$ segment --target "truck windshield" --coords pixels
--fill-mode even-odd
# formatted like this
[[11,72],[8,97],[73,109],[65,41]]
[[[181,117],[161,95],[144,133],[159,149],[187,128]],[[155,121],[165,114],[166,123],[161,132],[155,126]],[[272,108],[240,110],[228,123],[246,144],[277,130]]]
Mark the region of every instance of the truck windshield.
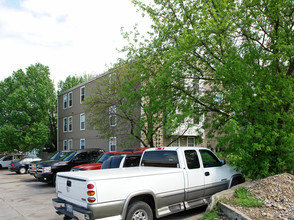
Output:
[[176,151],[160,150],[156,150],[154,151],[149,151],[145,152],[141,163],[142,166],[165,167],[179,167],[179,165],[177,153]]
[[64,152],[62,153],[61,153],[58,160],[61,161],[69,161],[75,154],[75,152]]
[[102,163],[109,158],[109,157],[115,155],[111,153],[105,153],[99,157],[98,158],[96,163]]
[[54,153],[48,157],[48,160],[58,160],[59,156],[61,152],[58,151]]

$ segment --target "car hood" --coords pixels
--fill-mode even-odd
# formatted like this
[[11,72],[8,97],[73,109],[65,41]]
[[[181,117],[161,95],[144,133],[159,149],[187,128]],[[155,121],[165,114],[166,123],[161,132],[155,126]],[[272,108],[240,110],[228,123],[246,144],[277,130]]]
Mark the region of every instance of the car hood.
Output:
[[42,161],[38,162],[38,164],[36,165],[44,167],[47,166],[60,166],[67,165],[68,163],[68,161],[64,161],[52,160],[45,160],[47,161]]

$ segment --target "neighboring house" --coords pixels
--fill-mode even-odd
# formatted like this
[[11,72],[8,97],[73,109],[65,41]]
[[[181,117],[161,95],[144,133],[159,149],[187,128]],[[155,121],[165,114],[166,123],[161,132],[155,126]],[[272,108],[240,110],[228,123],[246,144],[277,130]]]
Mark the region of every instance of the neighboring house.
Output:
[[[134,138],[130,138],[130,135],[125,128],[125,133],[120,132],[120,133],[109,138],[101,138],[101,136],[97,130],[90,129],[87,125],[87,115],[82,104],[83,101],[91,92],[90,88],[94,86],[96,81],[105,76],[112,73],[108,72],[86,82],[80,84],[58,95],[58,126],[57,149],[60,150],[76,149],[93,148],[98,147],[103,149],[106,151],[120,151],[130,147],[137,148],[142,146],[138,140]],[[155,147],[163,147],[168,145],[172,140],[178,139],[169,146],[196,146],[195,142],[200,135],[203,139],[204,132],[198,133],[195,128],[199,128],[202,124],[202,122],[198,123],[195,123],[195,126],[191,127],[183,134],[183,129],[185,129],[185,123],[181,125],[177,131],[175,131],[171,137],[165,137],[164,132],[159,129],[155,142]],[[111,119],[111,116],[109,121],[111,126],[116,126],[116,118]],[[178,136],[182,136],[181,137],[177,139]],[[111,110],[115,112],[115,109]]]

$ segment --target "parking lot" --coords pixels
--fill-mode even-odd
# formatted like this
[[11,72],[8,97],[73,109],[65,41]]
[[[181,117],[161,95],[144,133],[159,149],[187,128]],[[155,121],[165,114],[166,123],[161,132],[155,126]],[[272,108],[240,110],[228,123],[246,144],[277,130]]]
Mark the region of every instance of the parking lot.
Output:
[[[28,174],[17,174],[6,169],[0,169],[0,219],[3,220],[60,220],[64,218],[56,214],[52,204],[52,198],[55,198],[56,196],[54,187],[44,183],[38,182],[34,179],[34,177]],[[205,212],[205,207],[191,210],[162,218],[159,220],[195,220],[200,219],[203,215],[204,210]]]

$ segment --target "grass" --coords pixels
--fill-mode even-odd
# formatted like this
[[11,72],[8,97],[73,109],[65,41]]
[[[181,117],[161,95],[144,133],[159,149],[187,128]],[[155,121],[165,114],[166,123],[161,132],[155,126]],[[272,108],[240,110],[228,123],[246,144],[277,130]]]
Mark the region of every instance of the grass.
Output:
[[221,209],[217,206],[215,206],[211,212],[205,212],[204,216],[199,220],[214,220],[214,219],[219,217],[218,213],[220,210]]
[[263,204],[259,199],[255,198],[252,194],[248,189],[244,187],[241,187],[236,189],[234,194],[233,199],[234,200],[230,201],[228,202],[235,205],[237,205],[245,207],[261,207]]
[[[261,201],[253,196],[253,195],[247,188],[243,187],[240,187],[235,190],[233,198],[229,200],[227,199],[222,199],[221,201],[227,204],[231,204],[239,206],[248,207],[260,207],[263,205],[262,201]],[[219,206],[215,206],[211,212],[206,212],[202,218],[200,219],[203,220],[214,220],[214,219],[219,217],[220,209],[220,207]]]

